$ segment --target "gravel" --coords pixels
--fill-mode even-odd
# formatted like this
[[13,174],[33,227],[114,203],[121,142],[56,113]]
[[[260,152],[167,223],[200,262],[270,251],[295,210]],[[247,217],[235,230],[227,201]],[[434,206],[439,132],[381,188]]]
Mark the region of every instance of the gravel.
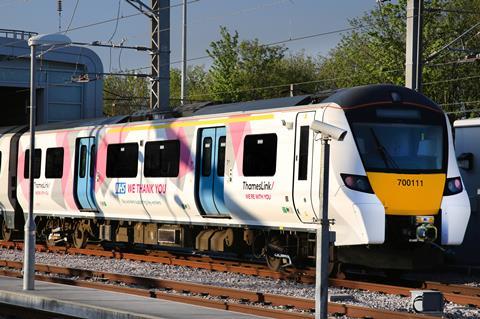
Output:
[[[314,299],[315,286],[290,281],[271,279],[230,273],[214,272],[206,270],[144,262],[112,259],[101,257],[36,252],[36,263],[50,265],[132,275],[137,276],[150,277],[167,280],[182,281],[255,291],[266,293],[293,296]],[[410,298],[367,291],[329,287],[329,295],[351,295],[352,299],[341,303],[394,311],[411,311],[410,304]],[[480,308],[470,307],[446,303],[444,318],[455,319],[459,318],[463,319],[480,318]],[[23,251],[0,249],[0,259],[15,261],[23,261]],[[476,284],[471,281],[471,285]]]

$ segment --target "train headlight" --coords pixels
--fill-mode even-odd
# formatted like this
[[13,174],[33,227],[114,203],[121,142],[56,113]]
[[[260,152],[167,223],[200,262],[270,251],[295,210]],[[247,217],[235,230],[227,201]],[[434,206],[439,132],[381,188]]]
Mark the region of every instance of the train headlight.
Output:
[[448,178],[446,181],[446,183],[444,191],[444,196],[454,195],[459,193],[463,191],[463,186],[460,177],[455,177],[453,178]]
[[368,179],[366,176],[358,175],[344,174],[340,174],[346,187],[350,189],[358,191],[368,193],[372,193],[373,195],[373,191]]

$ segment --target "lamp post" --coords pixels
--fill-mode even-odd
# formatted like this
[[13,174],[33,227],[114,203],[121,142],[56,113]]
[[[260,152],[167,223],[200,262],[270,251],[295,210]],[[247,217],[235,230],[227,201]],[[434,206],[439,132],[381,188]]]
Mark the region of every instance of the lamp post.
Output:
[[45,35],[39,35],[29,38],[28,43],[30,47],[31,51],[30,78],[30,121],[29,126],[30,130],[29,173],[29,206],[27,218],[24,229],[25,246],[24,253],[23,278],[23,290],[34,290],[35,264],[35,239],[36,227],[33,214],[34,206],[34,185],[35,135],[36,113],[36,52],[38,46],[48,45],[52,46],[59,45],[67,45],[71,44],[70,38],[62,34],[49,34]]
[[322,163],[321,161],[322,172],[320,180],[320,194],[319,192],[321,217],[316,230],[316,274],[315,297],[315,319],[327,319],[328,293],[328,267],[330,236],[330,221],[328,217],[329,173],[329,164],[330,148],[329,141],[333,139],[337,141],[342,141],[346,135],[347,131],[329,124],[320,121],[314,120],[310,128],[316,133],[321,133],[322,153]]

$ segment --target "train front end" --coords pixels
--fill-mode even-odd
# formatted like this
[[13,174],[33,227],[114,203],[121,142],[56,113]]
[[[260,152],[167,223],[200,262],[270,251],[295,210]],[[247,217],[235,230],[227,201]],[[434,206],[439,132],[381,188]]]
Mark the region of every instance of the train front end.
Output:
[[[384,227],[384,240],[382,245],[365,246],[360,249],[373,254],[366,254],[369,263],[391,264],[392,268],[418,268],[418,263],[426,266],[440,262],[443,257],[443,246],[462,244],[470,213],[470,206],[460,175],[454,153],[450,124],[442,110],[434,103],[422,95],[405,88],[388,85],[368,86],[363,93],[361,87],[341,97],[336,103],[342,106],[359,156],[363,165],[364,174],[349,174],[349,172],[339,172],[343,185],[351,191],[373,195],[377,197],[384,209],[384,223],[378,221],[377,226]],[[358,256],[349,252],[349,256]],[[380,258],[374,255],[378,251]]]

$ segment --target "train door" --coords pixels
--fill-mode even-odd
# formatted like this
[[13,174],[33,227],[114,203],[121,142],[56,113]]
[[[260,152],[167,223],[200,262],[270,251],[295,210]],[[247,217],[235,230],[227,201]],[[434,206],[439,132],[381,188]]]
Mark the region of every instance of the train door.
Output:
[[313,131],[310,130],[310,126],[315,117],[315,112],[302,112],[297,114],[296,123],[295,145],[294,164],[293,198],[295,210],[300,219],[304,222],[312,222],[315,216],[312,200],[312,169],[313,165],[312,160],[314,142],[313,137]]
[[95,149],[95,137],[87,137],[77,139],[76,161],[77,165],[76,170],[76,193],[78,201],[82,209],[91,210],[96,209],[94,198],[94,171]]
[[199,175],[198,198],[203,210],[206,215],[222,215],[227,213],[227,209],[224,202],[224,175],[225,161],[226,139],[226,131],[225,127],[202,129],[200,139],[200,164],[197,172]]

